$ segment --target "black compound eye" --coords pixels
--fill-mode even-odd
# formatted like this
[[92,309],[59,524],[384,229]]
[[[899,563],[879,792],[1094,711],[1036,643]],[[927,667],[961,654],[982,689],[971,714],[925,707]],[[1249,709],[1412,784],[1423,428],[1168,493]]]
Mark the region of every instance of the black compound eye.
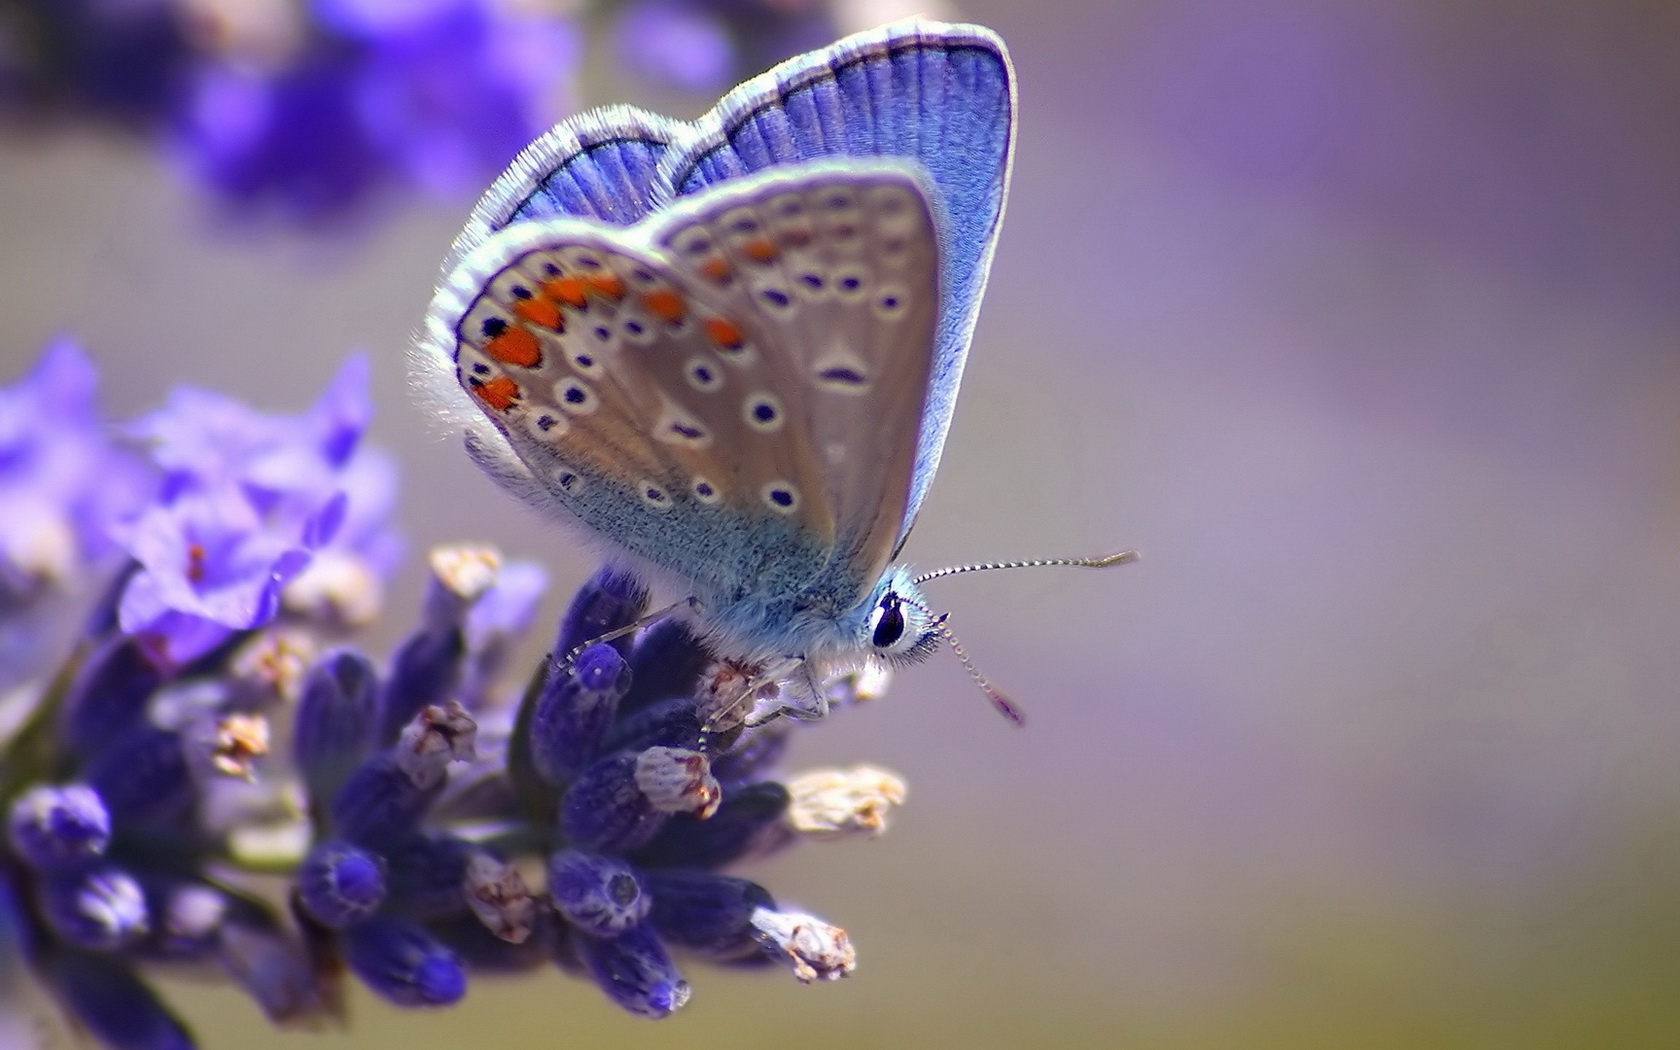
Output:
[[877,648],[888,648],[898,642],[903,635],[906,625],[900,602],[895,594],[888,592],[883,598],[879,607],[872,638],[872,644]]

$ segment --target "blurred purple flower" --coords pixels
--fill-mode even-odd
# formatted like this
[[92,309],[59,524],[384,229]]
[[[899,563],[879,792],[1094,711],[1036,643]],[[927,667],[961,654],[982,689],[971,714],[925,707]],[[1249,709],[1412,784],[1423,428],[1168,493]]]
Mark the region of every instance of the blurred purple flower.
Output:
[[626,6],[614,27],[615,50],[627,67],[641,75],[696,94],[714,92],[732,79],[736,64],[735,50],[727,27],[709,5],[673,0],[638,0]]
[[236,633],[268,623],[278,614],[280,588],[306,565],[310,556],[300,533],[287,534],[266,528],[254,509],[238,492],[227,488],[185,496],[171,504],[149,508],[127,533],[126,546],[140,568],[126,584],[118,608],[118,622],[124,633],[151,635],[171,662],[179,667]]
[[188,661],[237,632],[266,624],[279,613],[283,588],[302,574],[318,551],[325,562],[293,606],[300,611],[362,621],[377,609],[378,590],[401,549],[389,523],[395,492],[394,466],[382,453],[361,447],[360,438],[371,414],[367,361],[354,355],[311,409],[300,416],[270,415],[218,395],[189,388],[176,389],[165,408],[138,421],[130,431],[144,441],[167,477],[161,497],[124,535],[125,546],[141,567],[122,594],[118,612],[121,629],[155,636],[172,662]]
[[410,184],[435,192],[476,191],[549,122],[546,100],[575,63],[578,49],[571,25],[553,16],[513,13],[485,0],[438,0],[398,5],[338,0],[320,0],[312,8],[324,31],[277,73],[262,74],[230,66],[210,66],[201,72],[183,122],[181,142],[190,166],[212,187],[242,209],[273,207],[294,219],[332,221],[386,189]]
[[153,123],[167,117],[181,98],[191,53],[184,18],[173,0],[11,0],[0,19],[0,104],[8,108],[37,107],[44,103],[68,104],[99,116],[137,124]]
[[59,339],[48,346],[33,370],[12,386],[0,388],[0,618],[47,588],[64,584],[115,550],[108,533],[115,523],[136,513],[151,484],[138,460],[111,442],[94,400],[98,381],[92,365],[72,340]]
[[578,40],[570,24],[552,18],[500,10],[484,0],[425,3],[426,16],[396,25],[363,21],[365,62],[358,100],[371,137],[400,176],[433,193],[476,192],[549,123],[544,103],[579,58]]

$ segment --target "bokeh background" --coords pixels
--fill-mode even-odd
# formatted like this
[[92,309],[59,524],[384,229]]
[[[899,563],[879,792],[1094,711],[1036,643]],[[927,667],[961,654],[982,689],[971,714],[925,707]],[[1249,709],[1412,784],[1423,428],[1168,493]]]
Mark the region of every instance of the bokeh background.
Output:
[[[960,15],[996,28],[1011,45],[1021,84],[1019,151],[1007,221],[943,467],[908,552],[920,564],[1141,548],[1142,563],[1103,575],[1065,570],[972,576],[933,585],[970,651],[1029,711],[1025,732],[999,720],[948,656],[900,676],[890,698],[801,734],[792,766],[874,761],[907,777],[912,798],[887,837],[866,846],[803,848],[749,873],[849,930],[862,960],[852,981],[808,989],[782,977],[694,970],[694,1003],[658,1026],[624,1016],[588,985],[554,976],[478,985],[462,1009],[404,1014],[360,995],[353,1035],[273,1034],[234,992],[174,983],[168,989],[209,1048],[671,1045],[690,1047],[1669,1047],[1680,1044],[1680,166],[1680,8],[1660,0],[1268,0],[964,0]],[[0,378],[16,377],[54,333],[74,333],[101,364],[107,408],[131,416],[188,379],[285,411],[309,402],[351,348],[371,351],[376,379],[375,438],[402,458],[404,528],[414,546],[471,538],[546,561],[562,594],[592,566],[565,534],[499,494],[409,400],[402,353],[472,193],[397,193],[347,223],[239,222],[156,138],[94,121],[11,121],[0,136]],[[580,17],[554,97],[562,108],[631,99],[689,116],[704,110],[729,59],[672,76],[638,74],[601,19]],[[412,608],[422,573],[411,560],[391,609]],[[893,7],[850,3],[837,23]]]

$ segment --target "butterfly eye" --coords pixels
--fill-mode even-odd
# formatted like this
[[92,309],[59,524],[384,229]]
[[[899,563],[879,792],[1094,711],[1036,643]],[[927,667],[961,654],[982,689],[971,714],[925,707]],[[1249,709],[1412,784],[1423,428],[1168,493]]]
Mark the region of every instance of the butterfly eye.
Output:
[[883,649],[892,647],[902,638],[906,624],[899,597],[889,590],[883,597],[872,617],[872,646]]

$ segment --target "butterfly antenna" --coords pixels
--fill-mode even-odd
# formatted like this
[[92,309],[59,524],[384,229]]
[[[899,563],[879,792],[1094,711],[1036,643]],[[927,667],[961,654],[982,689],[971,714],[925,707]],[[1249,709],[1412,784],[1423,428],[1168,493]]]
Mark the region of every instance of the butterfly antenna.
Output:
[[1064,566],[1090,568],[1105,568],[1137,561],[1141,557],[1136,550],[1125,550],[1096,558],[1057,558],[1002,562],[979,563],[943,568],[914,577],[913,582],[918,585],[938,578],[970,572],[1054,566]]
[[948,622],[949,614],[934,615],[924,604],[904,597],[905,603],[913,606],[929,617],[930,626],[949,646],[974,682],[1000,713],[1018,727],[1024,727],[1025,721],[1024,713],[1019,706],[989,680],[970,659]]

